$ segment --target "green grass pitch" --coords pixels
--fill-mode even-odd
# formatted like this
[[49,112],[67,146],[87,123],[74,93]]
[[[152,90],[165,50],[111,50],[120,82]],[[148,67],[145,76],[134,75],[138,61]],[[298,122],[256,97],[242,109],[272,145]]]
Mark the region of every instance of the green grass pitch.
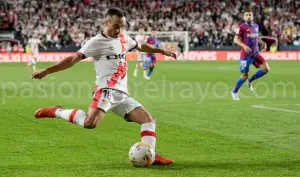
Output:
[[[95,73],[92,63],[81,63],[66,71],[50,75],[39,81],[30,79],[31,72],[27,70],[24,63],[0,63],[0,92],[1,96],[0,113],[0,176],[64,176],[123,176],[229,176],[250,176],[300,176],[300,65],[299,61],[270,61],[270,73],[253,84],[257,88],[254,93],[249,91],[245,84],[241,89],[241,101],[235,101],[231,99],[230,91],[239,76],[238,67],[238,61],[176,61],[172,62],[162,61],[157,64],[150,82],[143,79],[141,70],[137,79],[132,76],[135,62],[129,62],[129,85],[131,95],[145,106],[157,119],[157,152],[167,157],[175,159],[175,163],[169,166],[153,166],[149,168],[137,168],[130,166],[128,158],[128,151],[131,145],[140,140],[139,134],[140,126],[134,123],[128,123],[110,112],[97,128],[92,130],[85,129],[60,119],[52,119],[36,120],[33,116],[34,111],[40,107],[60,104],[67,108],[79,108],[86,111],[91,100],[95,77]],[[37,67],[42,68],[50,65],[50,63],[40,63]],[[255,68],[251,67],[251,73],[256,72]]]

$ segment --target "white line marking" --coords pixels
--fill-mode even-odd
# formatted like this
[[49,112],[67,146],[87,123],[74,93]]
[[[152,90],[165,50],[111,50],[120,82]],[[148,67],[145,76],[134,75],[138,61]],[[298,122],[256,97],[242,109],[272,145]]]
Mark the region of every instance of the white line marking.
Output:
[[273,106],[271,107],[276,106],[300,106],[300,104],[271,104],[267,106]]
[[286,109],[271,107],[267,107],[263,105],[252,105],[252,107],[257,108],[264,109],[273,110],[286,112],[290,112],[300,114],[300,111]]

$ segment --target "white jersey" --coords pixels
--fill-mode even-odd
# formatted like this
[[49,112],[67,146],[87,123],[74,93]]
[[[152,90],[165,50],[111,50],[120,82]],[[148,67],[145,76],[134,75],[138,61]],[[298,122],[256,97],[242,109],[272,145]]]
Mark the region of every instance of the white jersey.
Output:
[[[144,43],[145,41],[146,43],[147,37],[146,35],[141,35],[139,34],[135,36],[135,41],[140,44]],[[140,52],[143,53],[145,52]]]
[[102,33],[88,40],[82,47],[78,52],[81,53],[87,57],[93,57],[94,64],[96,72],[96,85],[101,88],[110,88],[122,91],[123,92],[128,93],[127,80],[127,70],[126,51],[130,51],[137,47],[137,42],[128,36],[124,34],[120,34],[119,38],[113,38],[107,37]]
[[36,38],[30,38],[28,41],[28,43],[30,47],[32,53],[34,53],[38,52],[38,47],[41,42],[40,39]]

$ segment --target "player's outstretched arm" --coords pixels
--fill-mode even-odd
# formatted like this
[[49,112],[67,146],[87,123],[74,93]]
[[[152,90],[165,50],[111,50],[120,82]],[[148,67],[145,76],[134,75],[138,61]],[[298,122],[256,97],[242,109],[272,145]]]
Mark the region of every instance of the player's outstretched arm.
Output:
[[246,53],[252,52],[251,51],[251,49],[246,45],[242,42],[238,36],[235,36],[234,39],[234,43],[238,45],[244,49]]
[[138,45],[136,49],[141,52],[154,53],[159,53],[167,56],[174,57],[172,58],[176,59],[176,54],[172,52],[166,51],[166,50],[154,47],[153,46],[146,43],[141,43],[143,44]]
[[39,43],[39,45],[45,49],[46,51],[47,49],[47,48],[43,43]]
[[263,46],[263,49],[260,51],[263,52],[267,50],[267,44],[260,39],[262,38],[258,38],[258,43]]
[[47,68],[40,71],[36,72],[32,74],[32,79],[41,79],[47,75],[53,73],[64,70],[73,66],[73,65],[83,59],[82,58],[80,55],[76,54],[67,57],[55,64]]

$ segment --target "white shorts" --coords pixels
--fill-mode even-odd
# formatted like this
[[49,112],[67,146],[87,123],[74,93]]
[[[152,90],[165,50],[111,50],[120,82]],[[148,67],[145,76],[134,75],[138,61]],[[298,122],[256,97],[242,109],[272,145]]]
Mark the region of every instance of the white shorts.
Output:
[[123,92],[116,90],[108,88],[100,88],[96,86],[94,92],[93,99],[90,105],[90,108],[96,108],[100,109],[105,112],[107,112],[110,110],[119,116],[123,118],[127,118],[125,116],[130,112],[135,109],[141,107],[142,107],[142,105],[134,99],[127,94]]
[[146,53],[139,53],[138,56],[137,61],[140,62],[145,62],[146,60]]

